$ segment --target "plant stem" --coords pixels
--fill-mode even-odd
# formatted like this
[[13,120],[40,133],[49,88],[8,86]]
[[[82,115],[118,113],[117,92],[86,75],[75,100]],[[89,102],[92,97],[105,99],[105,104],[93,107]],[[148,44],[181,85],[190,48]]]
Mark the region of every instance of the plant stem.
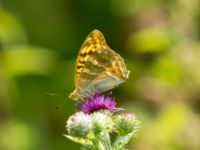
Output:
[[105,131],[101,133],[103,134],[102,135],[101,140],[104,145],[105,150],[112,150],[110,139],[109,133]]

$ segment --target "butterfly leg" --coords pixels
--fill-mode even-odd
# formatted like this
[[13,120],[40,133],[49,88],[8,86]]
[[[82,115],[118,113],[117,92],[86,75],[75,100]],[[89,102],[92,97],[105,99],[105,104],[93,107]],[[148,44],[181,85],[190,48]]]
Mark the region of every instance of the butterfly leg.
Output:
[[85,98],[89,98],[93,95],[92,94],[91,90],[87,88],[86,90],[85,88],[83,92],[82,90],[82,96]]

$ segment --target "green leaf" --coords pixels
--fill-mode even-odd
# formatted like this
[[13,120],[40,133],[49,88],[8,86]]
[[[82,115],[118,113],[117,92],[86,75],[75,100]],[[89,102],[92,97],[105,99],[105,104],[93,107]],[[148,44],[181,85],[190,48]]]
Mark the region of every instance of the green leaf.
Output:
[[93,144],[90,140],[81,138],[75,137],[68,135],[63,135],[72,141],[78,143],[82,145],[93,145]]
[[128,143],[134,134],[136,132],[131,132],[133,133],[130,133],[125,136],[118,136],[113,144],[112,148],[113,146],[113,150],[123,150],[125,145]]

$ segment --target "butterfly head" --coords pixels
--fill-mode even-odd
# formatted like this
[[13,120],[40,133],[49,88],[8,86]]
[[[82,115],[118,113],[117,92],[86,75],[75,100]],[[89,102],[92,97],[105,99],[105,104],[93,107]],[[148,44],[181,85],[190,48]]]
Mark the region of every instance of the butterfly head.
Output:
[[74,100],[77,101],[83,98],[78,94],[77,89],[75,89],[71,94],[70,92],[69,98]]

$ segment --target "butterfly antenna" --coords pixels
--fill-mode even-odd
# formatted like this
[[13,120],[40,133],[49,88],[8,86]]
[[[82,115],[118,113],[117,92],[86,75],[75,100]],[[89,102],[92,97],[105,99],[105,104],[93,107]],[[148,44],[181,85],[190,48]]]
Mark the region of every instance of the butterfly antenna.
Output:
[[54,93],[46,92],[45,95],[48,96],[67,96],[68,94],[69,93],[65,94],[67,93]]

